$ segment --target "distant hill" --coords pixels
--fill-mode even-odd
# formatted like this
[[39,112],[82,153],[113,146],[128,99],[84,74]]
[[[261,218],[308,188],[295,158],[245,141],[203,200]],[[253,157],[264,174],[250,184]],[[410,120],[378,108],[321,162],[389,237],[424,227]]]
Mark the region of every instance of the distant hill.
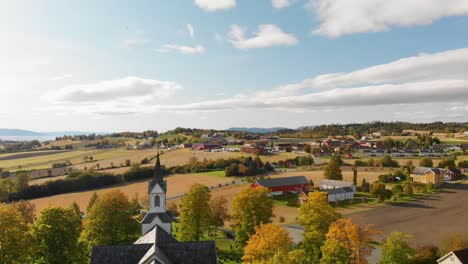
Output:
[[15,129],[8,129],[0,128],[0,136],[47,136],[42,133],[27,130]]
[[36,137],[34,136],[43,137],[48,137],[46,136],[53,137],[67,135],[86,135],[95,133],[96,134],[105,134],[103,133],[88,132],[78,131],[61,131],[43,132],[39,132],[27,130],[17,129],[0,128],[0,137],[3,136],[12,136],[25,137],[23,136],[30,137]]
[[288,128],[281,127],[265,128],[259,128],[251,127],[253,128],[245,127],[232,127],[234,128],[229,128],[228,131],[240,131],[254,133],[272,133],[276,132],[280,130],[288,130]]

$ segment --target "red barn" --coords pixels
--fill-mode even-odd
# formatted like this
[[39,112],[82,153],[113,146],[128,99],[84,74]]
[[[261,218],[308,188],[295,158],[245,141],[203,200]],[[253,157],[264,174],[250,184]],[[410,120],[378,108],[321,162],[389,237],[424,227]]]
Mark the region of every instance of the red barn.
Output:
[[208,144],[200,143],[198,144],[194,144],[192,147],[193,150],[199,150],[203,151],[217,149],[221,149],[222,147],[221,145],[217,144]]
[[303,192],[308,193],[310,188],[310,184],[306,177],[302,176],[295,176],[291,177],[278,178],[260,179],[257,180],[251,184],[251,188],[255,188],[259,186],[263,186],[271,190],[271,195],[279,195],[291,193],[299,193]]

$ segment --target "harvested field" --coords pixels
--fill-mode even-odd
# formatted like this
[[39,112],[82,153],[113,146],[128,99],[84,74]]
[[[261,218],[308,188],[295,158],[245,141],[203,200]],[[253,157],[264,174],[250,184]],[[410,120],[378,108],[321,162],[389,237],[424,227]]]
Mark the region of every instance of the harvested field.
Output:
[[416,241],[420,244],[431,244],[440,245],[442,240],[452,234],[459,234],[463,236],[468,237],[468,205],[467,199],[468,195],[468,181],[461,184],[446,184],[446,189],[428,197],[405,203],[382,207],[376,209],[349,215],[353,222],[361,225],[368,224],[374,225],[375,229],[383,231],[385,235],[394,231],[399,231],[414,235]]
[[66,152],[70,152],[70,150],[53,150],[51,151],[33,151],[17,153],[5,154],[0,155],[0,161],[6,160],[10,160],[35,157],[50,155],[54,154],[58,154]]
[[[67,207],[74,201],[76,201],[82,210],[85,208],[90,198],[94,192],[101,194],[108,192],[112,190],[119,189],[130,197],[134,196],[136,192],[141,197],[146,196],[148,191],[148,181],[145,181],[127,184],[110,188],[81,192],[65,194],[30,200],[36,205],[37,213],[49,205],[53,205]],[[195,183],[203,184],[209,186],[213,186],[229,182],[233,179],[229,178],[198,174],[177,174],[179,175],[174,175],[167,178],[168,186],[168,190],[167,195],[170,196],[178,195],[186,192]]]

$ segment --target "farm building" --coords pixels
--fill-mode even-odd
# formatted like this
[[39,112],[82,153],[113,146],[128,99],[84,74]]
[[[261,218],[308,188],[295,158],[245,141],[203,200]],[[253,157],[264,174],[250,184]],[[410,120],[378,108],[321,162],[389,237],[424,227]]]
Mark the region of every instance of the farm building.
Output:
[[444,182],[444,178],[443,174],[440,170],[436,168],[418,167],[413,170],[413,171],[410,176],[412,181],[426,184],[428,183],[432,183],[437,187],[441,186]]
[[437,260],[437,263],[442,264],[459,264],[468,263],[468,248],[460,250],[452,251]]
[[445,179],[449,180],[453,180],[460,179],[462,176],[462,174],[460,170],[454,168],[451,168],[447,169],[440,169]]
[[306,177],[302,176],[295,176],[291,177],[277,178],[259,179],[255,181],[251,184],[252,189],[261,186],[265,187],[271,190],[271,195],[279,195],[291,193],[299,193],[303,192],[308,193],[310,188],[310,184]]
[[354,192],[352,188],[350,187],[337,187],[339,188],[327,189],[322,190],[327,193],[328,198],[328,202],[331,202],[348,200],[352,199],[354,196]]
[[193,150],[199,150],[204,151],[217,149],[221,149],[222,147],[221,145],[217,144],[210,144],[200,143],[198,144],[194,144],[192,147]]
[[356,191],[356,186],[351,182],[340,181],[336,180],[322,179],[320,183],[320,190],[324,191],[328,189],[334,189],[339,188],[350,187],[354,194]]

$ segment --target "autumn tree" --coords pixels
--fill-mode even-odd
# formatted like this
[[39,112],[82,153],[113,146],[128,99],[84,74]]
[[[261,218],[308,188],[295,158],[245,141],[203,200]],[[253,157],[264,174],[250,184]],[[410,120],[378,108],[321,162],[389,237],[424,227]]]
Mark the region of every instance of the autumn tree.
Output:
[[442,240],[441,249],[441,253],[442,255],[446,254],[451,251],[459,250],[461,249],[468,248],[468,238],[463,236],[459,234],[454,234],[447,237]]
[[293,264],[304,264],[308,263],[307,260],[307,255],[304,249],[295,249],[285,253],[281,252],[276,253],[267,263],[270,264],[286,264],[284,263]]
[[114,190],[100,196],[95,202],[84,221],[84,229],[82,233],[82,239],[87,243],[89,250],[92,246],[103,245],[115,245],[132,243],[140,236],[140,225],[133,213],[132,206],[128,199],[128,197],[119,190]]
[[94,192],[91,197],[88,203],[86,210],[88,212],[90,212],[92,207],[97,200],[98,198],[98,196],[96,192]]
[[432,159],[428,158],[425,157],[425,158],[420,159],[419,162],[419,166],[424,167],[431,167],[433,166],[433,162]]
[[265,225],[255,226],[255,233],[251,235],[244,250],[243,263],[263,263],[267,261],[275,256],[275,254],[283,254],[287,253],[292,244],[292,240],[287,231],[277,225],[273,224],[263,224]]
[[302,247],[306,252],[308,257],[308,263],[317,263],[321,257],[321,248],[325,242],[325,238],[331,224],[341,217],[328,202],[327,193],[319,191],[309,193],[307,202],[303,203],[299,209],[299,222],[304,228]]
[[372,240],[372,236],[377,233],[377,232],[367,226],[363,227],[352,223],[350,219],[339,219],[331,224],[328,232],[326,236],[326,241],[322,249],[322,258],[320,263],[329,264],[339,263],[346,264],[344,263],[357,264],[366,264],[368,263],[366,259],[371,253],[374,248],[370,243]]
[[0,264],[9,264],[30,263],[31,261],[30,257],[32,253],[32,246],[31,242],[32,240],[27,223],[16,209],[10,206],[0,203]]
[[220,227],[224,226],[224,221],[229,219],[229,215],[227,207],[227,201],[225,197],[223,196],[219,196],[212,198],[210,202],[211,216],[211,225],[215,227],[217,229],[216,230]]
[[36,208],[35,205],[29,202],[25,201],[21,201],[13,203],[10,205],[18,212],[19,212],[22,217],[27,224],[33,224],[35,219],[35,212]]
[[412,264],[422,264],[437,263],[438,258],[440,257],[439,254],[439,249],[437,246],[431,245],[423,245],[417,249],[415,254],[411,261]]
[[23,190],[24,190],[29,187],[29,176],[27,173],[21,172],[16,174],[16,178],[17,184],[16,183],[17,191],[19,192]]
[[403,264],[411,264],[411,259],[415,252],[413,248],[410,245],[413,239],[414,238],[410,235],[399,232],[392,232],[386,239],[382,247],[382,255],[379,264],[392,264],[396,263]]
[[327,165],[324,170],[324,177],[327,179],[338,180],[342,180],[343,178],[341,169],[339,163],[334,161],[330,161]]
[[208,230],[210,224],[211,216],[210,204],[209,203],[211,195],[208,187],[200,184],[195,184],[190,189],[182,198],[182,201],[180,217],[181,241],[199,241],[200,237],[202,237],[204,231]]
[[78,204],[77,205],[76,201],[72,201],[74,202],[70,205],[70,208],[74,211],[76,216],[79,217],[81,223],[81,219],[83,215],[83,213],[80,208]]
[[40,215],[33,228],[33,234],[39,248],[36,259],[41,263],[59,264],[64,263],[86,263],[87,261],[85,257],[85,249],[82,243],[79,242],[81,230],[81,219],[72,208],[50,207],[43,210]]
[[240,246],[244,246],[248,239],[255,231],[255,226],[263,224],[271,223],[271,219],[273,215],[273,201],[269,189],[260,186],[255,188],[249,188],[245,189],[235,196],[232,203],[232,208],[231,217],[235,233],[236,234],[235,239],[236,244]]

